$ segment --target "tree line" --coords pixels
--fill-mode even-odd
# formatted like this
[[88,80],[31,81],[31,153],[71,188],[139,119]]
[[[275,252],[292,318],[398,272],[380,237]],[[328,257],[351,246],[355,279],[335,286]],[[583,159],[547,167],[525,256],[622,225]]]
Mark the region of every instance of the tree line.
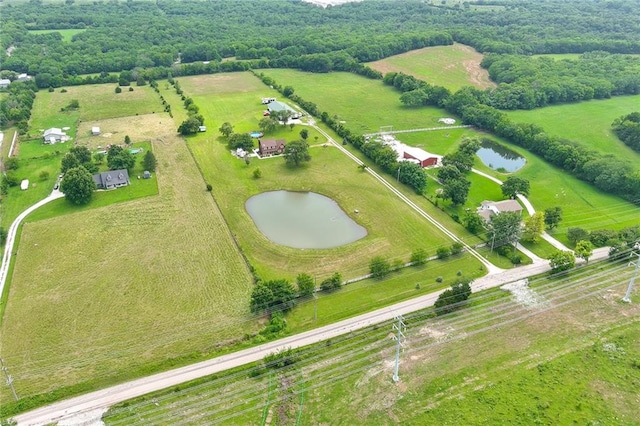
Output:
[[[637,4],[631,0],[608,2],[570,0],[553,0],[542,2],[503,2],[502,8],[464,7],[449,7],[422,2],[357,2],[323,9],[304,2],[272,1],[266,9],[262,3],[221,0],[214,2],[183,2],[175,0],[77,3],[71,0],[63,3],[44,3],[40,0],[32,0],[22,3],[2,4],[0,45],[4,49],[12,48],[12,54],[3,60],[2,69],[34,75],[49,74],[54,80],[86,74],[161,67],[166,68],[178,63],[207,62],[222,66],[221,59],[234,57],[241,60],[269,61],[272,66],[318,71],[345,68],[423,47],[461,42],[472,46],[481,52],[516,54],[583,52],[603,50],[613,53],[640,53],[640,41],[632,35],[637,31]],[[59,32],[35,33],[30,30],[52,30],[78,29],[69,42]]]
[[635,151],[640,152],[640,112],[634,112],[616,119],[612,124],[612,130],[620,140]]
[[[628,161],[623,161],[610,155],[600,154],[571,140],[548,135],[542,127],[533,124],[513,122],[505,113],[490,105],[485,91],[470,87],[465,87],[446,97],[438,98],[438,102],[449,112],[462,118],[463,122],[491,132],[540,156],[550,163],[606,192],[617,195],[636,204],[640,203],[640,171],[636,165]],[[401,100],[406,93],[428,89],[431,86],[411,76],[390,73],[384,77],[383,82],[403,92]],[[429,105],[431,101],[427,98],[423,104]],[[402,80],[400,86],[395,82]]]

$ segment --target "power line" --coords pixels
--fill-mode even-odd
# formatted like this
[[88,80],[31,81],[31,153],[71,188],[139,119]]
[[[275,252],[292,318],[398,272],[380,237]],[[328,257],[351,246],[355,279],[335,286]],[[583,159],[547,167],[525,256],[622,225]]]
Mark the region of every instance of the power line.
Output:
[[[636,255],[638,259],[634,262],[630,262],[628,266],[635,265],[634,272],[631,278],[625,295],[622,300],[627,303],[631,303],[631,298],[630,300],[631,293],[633,289],[634,283],[640,269],[640,252],[638,253],[632,253],[631,257],[632,256]],[[638,247],[638,244],[635,245]]]

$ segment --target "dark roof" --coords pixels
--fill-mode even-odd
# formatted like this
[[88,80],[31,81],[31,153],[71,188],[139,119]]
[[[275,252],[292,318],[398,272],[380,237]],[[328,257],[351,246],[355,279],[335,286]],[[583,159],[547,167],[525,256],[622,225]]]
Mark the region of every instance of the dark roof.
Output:
[[259,147],[260,151],[264,151],[277,150],[281,145],[285,145],[286,141],[283,139],[260,139],[259,142]]
[[97,187],[102,188],[121,185],[125,185],[129,184],[129,177],[128,172],[126,169],[109,171],[93,175],[94,182],[96,183]]

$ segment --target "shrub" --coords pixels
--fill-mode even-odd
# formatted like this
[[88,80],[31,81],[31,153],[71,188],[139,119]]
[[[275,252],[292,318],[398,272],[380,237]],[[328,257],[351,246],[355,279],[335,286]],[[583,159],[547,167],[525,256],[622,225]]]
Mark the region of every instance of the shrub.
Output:
[[449,247],[439,247],[437,250],[436,254],[439,260],[440,259],[445,259],[451,256],[451,251]]
[[442,276],[438,276],[436,279],[436,282],[441,283],[443,282],[443,278]]
[[206,190],[209,192],[211,192],[213,188],[211,184],[207,183],[206,186]]
[[255,170],[254,168],[253,174],[252,172],[253,178],[258,179],[262,177],[262,173],[260,168],[256,168]]
[[428,256],[426,250],[422,249],[417,249],[412,252],[410,259],[410,263],[415,266],[424,264],[427,262],[427,258]]
[[120,86],[117,86],[115,89],[115,93],[118,94],[122,92],[122,90]]
[[380,256],[376,256],[371,260],[370,265],[370,271],[371,275],[375,278],[380,279],[384,278],[390,272],[391,266],[387,260]]
[[451,246],[451,255],[457,255],[461,253],[462,253],[463,248],[463,244],[459,242],[454,242]]

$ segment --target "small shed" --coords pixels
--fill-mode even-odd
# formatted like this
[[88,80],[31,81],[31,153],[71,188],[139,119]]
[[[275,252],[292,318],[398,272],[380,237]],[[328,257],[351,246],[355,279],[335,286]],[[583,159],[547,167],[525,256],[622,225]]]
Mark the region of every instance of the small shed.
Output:
[[199,132],[206,132],[207,128],[206,126],[199,126],[199,129],[198,127]]
[[151,178],[151,173],[148,171],[144,171],[143,174],[143,179],[147,179]]
[[93,128],[92,126],[91,132],[93,136],[97,136],[100,135],[101,132],[100,127],[94,126]]
[[29,180],[27,179],[25,179],[21,181],[21,190],[27,190],[29,187]]

